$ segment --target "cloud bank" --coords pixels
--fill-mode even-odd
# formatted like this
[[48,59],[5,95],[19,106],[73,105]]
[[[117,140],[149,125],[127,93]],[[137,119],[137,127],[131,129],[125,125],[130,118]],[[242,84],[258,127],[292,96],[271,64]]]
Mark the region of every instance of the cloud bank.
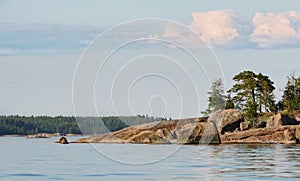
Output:
[[[211,46],[226,49],[277,49],[300,48],[300,11],[276,12],[257,12],[250,16],[246,17],[231,10],[217,10],[219,11],[195,12],[191,13],[192,21],[185,23],[189,29],[193,31]],[[13,24],[0,22],[0,56],[7,56],[25,54],[38,54],[51,53],[59,51],[84,49],[95,37],[109,27],[66,26],[60,25],[32,24]],[[159,29],[157,34],[154,34],[149,37],[145,36],[145,38],[149,38],[149,42],[153,42],[152,39],[157,38],[164,38],[168,40],[172,40],[177,43],[192,46],[199,45],[199,37],[195,37],[195,34],[187,33],[187,28],[183,26],[182,28],[170,22],[162,26],[154,27],[150,27],[149,32],[155,32],[154,29]],[[115,36],[108,40],[108,45],[112,41],[118,41],[120,32],[129,39],[139,34],[144,35],[148,32],[140,32],[138,27],[135,31],[124,29],[117,31]]]
[[257,44],[259,47],[266,48],[276,47],[293,46],[300,46],[300,12],[294,11],[282,13],[256,13],[252,20],[254,28],[252,33],[250,36],[250,41]]
[[[300,12],[296,11],[269,13],[256,12],[252,17],[245,17],[230,10],[218,10],[220,11],[196,12],[192,13],[193,20],[188,27],[195,32],[211,45],[215,47],[230,48],[241,48],[264,49],[289,48],[296,48],[300,47]],[[180,35],[173,30],[165,30],[165,32],[170,33],[174,36]],[[165,33],[164,36],[168,36]]]
[[193,22],[188,26],[193,30],[199,33],[201,37],[212,44],[217,45],[225,45],[231,43],[240,39],[244,36],[247,29],[246,25],[247,25],[246,20],[239,16],[235,12],[228,10],[222,11],[197,12],[192,13],[193,18]]

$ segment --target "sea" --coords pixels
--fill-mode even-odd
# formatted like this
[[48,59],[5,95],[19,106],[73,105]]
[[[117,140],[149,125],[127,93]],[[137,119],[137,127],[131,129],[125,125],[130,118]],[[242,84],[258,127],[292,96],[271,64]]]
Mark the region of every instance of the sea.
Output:
[[[218,145],[203,145],[147,144],[88,144],[78,143],[64,145],[54,143],[59,137],[35,139],[28,139],[24,137],[0,137],[0,180],[113,180],[119,180],[123,181],[132,180],[300,180],[300,146],[296,145],[273,144],[265,145],[232,144]],[[68,140],[75,140],[81,137],[68,137]]]

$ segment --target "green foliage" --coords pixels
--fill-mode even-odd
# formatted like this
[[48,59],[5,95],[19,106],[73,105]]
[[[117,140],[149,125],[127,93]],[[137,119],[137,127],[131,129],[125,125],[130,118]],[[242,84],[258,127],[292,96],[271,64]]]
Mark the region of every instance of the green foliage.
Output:
[[262,75],[264,74],[258,73],[260,74],[256,75],[257,83],[257,89],[258,99],[259,105],[258,103],[259,108],[259,112],[261,113],[263,112],[262,110],[264,107],[265,112],[272,112],[276,111],[275,102],[275,97],[273,93],[273,92],[275,89],[274,85],[273,87],[274,82],[270,80],[268,76]]
[[282,99],[282,109],[288,111],[286,112],[300,111],[300,77],[296,78],[295,75],[290,75],[289,77],[288,75],[288,80],[285,88],[284,91]]
[[30,134],[45,133],[80,134],[82,133],[87,134],[98,134],[113,131],[119,130],[131,125],[135,125],[145,123],[161,120],[163,118],[145,117],[136,116],[124,117],[79,117],[66,117],[60,116],[56,117],[40,116],[35,117],[31,116],[31,117],[20,116],[16,115],[17,116],[0,116],[0,135],[17,134],[26,135]]
[[226,100],[225,109],[234,109],[235,108],[233,100],[230,95],[230,94],[226,96]]
[[209,96],[208,102],[209,102],[208,108],[203,112],[201,113],[207,115],[208,115],[215,111],[220,109],[224,109],[226,103],[224,93],[224,87],[221,79],[218,79],[212,83],[211,90],[212,91],[208,92]]
[[252,118],[257,117],[257,111],[261,112],[265,111],[268,112],[276,110],[275,103],[275,99],[273,91],[275,90],[274,83],[269,78],[269,77],[262,74],[261,73],[257,74],[251,71],[244,71],[234,76],[233,80],[236,82],[233,87],[228,91],[235,94],[233,98],[233,102],[234,102],[237,108],[245,112],[247,117]]

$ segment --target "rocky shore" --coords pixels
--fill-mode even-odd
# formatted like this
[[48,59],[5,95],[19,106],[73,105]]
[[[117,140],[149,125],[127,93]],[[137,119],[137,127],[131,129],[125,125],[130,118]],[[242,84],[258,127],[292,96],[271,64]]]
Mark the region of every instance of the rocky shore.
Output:
[[89,137],[73,141],[70,143],[133,143],[137,144],[141,143],[150,144],[202,144],[221,144],[236,143],[271,144],[295,144],[299,142],[300,138],[300,117],[295,117],[291,118],[280,113],[269,115],[266,120],[262,121],[254,128],[250,128],[249,122],[245,121],[243,115],[237,110],[230,109],[217,111],[215,114],[208,118],[196,118],[177,120],[167,120],[128,127],[118,131]]
[[[33,138],[31,139],[36,138],[45,138],[56,137],[63,136],[62,134],[58,133],[40,133],[36,134],[33,134],[24,136],[27,138]],[[68,137],[75,136],[83,136],[80,134],[63,134]],[[20,135],[18,136],[22,137],[25,135]],[[9,136],[11,135],[6,135]]]

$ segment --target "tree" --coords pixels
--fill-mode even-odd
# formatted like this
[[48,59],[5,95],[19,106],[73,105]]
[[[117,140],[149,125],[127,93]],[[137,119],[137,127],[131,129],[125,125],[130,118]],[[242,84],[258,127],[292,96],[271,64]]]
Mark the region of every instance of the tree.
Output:
[[230,94],[226,96],[226,97],[225,109],[234,109],[235,106],[234,105],[233,99],[232,99]]
[[253,118],[257,116],[257,111],[262,112],[263,110],[267,112],[275,110],[275,106],[274,93],[275,87],[273,86],[274,82],[271,81],[268,76],[266,76],[260,73],[256,74],[251,71],[244,71],[234,76],[233,80],[236,82],[233,87],[228,91],[235,94],[233,101],[238,109],[244,111],[249,118]]
[[293,74],[288,76],[288,80],[286,85],[284,91],[282,99],[282,105],[283,109],[289,112],[296,111],[300,111],[300,77],[296,78],[297,77]]
[[262,112],[263,107],[266,112],[276,111],[275,101],[275,97],[273,93],[273,92],[275,89],[274,85],[273,87],[274,82],[270,80],[268,76],[263,75],[260,73],[256,76],[257,78],[257,89],[259,110],[261,114]]
[[211,91],[207,93],[209,94],[209,96],[208,100],[209,104],[207,109],[203,112],[201,113],[207,115],[208,115],[215,111],[220,109],[224,109],[225,107],[225,103],[224,88],[223,83],[221,79],[218,79],[212,83],[211,87]]
[[256,99],[256,89],[257,85],[256,78],[256,74],[251,71],[244,71],[234,76],[233,79],[236,83],[233,86],[229,91],[235,93],[235,95],[233,98],[234,103],[236,104],[237,108],[246,112],[249,117],[255,117],[256,115],[257,106]]

